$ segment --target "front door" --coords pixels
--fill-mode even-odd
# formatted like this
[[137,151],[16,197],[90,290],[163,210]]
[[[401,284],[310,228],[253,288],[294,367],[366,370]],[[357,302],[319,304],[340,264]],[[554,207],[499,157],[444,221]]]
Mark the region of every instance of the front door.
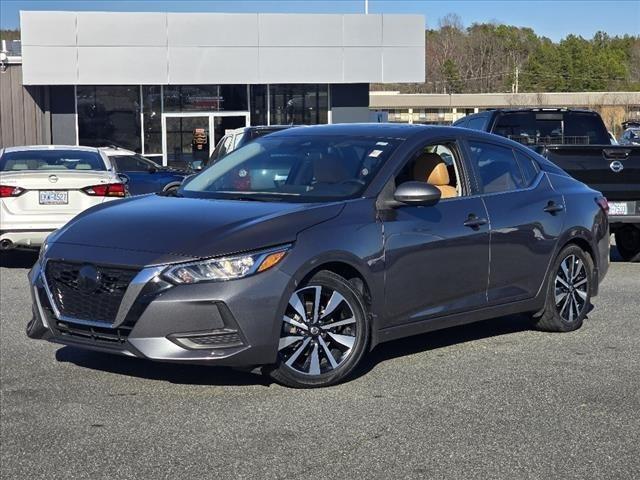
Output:
[[211,136],[211,124],[209,114],[200,116],[166,116],[164,120],[164,163],[169,166],[183,169],[193,167],[208,160],[213,146],[213,140]]
[[163,115],[163,140],[164,152],[163,161],[164,165],[172,166],[178,168],[196,168],[207,162],[217,143],[228,131],[249,125],[249,112],[204,112],[202,113],[169,113]]
[[393,326],[456,313],[485,306],[489,273],[490,228],[488,215],[481,197],[471,195],[471,186],[465,179],[469,176],[459,143],[452,140],[428,144],[418,149],[395,178],[396,185],[409,181],[428,182],[439,187],[443,195],[436,204],[429,206],[401,205],[381,215],[384,226],[386,275],[385,282],[386,326]]
[[403,206],[395,209],[383,218],[385,235],[386,291],[385,297],[388,326],[401,324],[468,310],[486,305],[489,257],[489,223],[473,225],[469,218],[487,219],[487,213],[481,199],[477,197],[462,197],[454,199],[441,200],[433,206]]

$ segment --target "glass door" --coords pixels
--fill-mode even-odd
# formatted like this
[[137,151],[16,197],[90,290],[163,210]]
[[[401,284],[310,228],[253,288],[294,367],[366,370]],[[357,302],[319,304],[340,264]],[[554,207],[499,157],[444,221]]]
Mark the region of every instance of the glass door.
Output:
[[219,140],[232,130],[244,127],[249,125],[249,112],[190,112],[188,113],[165,113],[162,117],[163,147],[163,164],[177,168],[196,169],[206,163]]
[[197,168],[199,164],[207,161],[212,150],[214,141],[211,137],[211,119],[209,114],[195,116],[191,115],[165,115],[163,119],[164,154],[163,163],[168,166],[183,169]]
[[233,130],[244,127],[249,125],[249,118],[248,114],[233,114],[229,115],[225,112],[224,114],[217,113],[213,115],[213,127],[215,142],[216,145],[225,135]]

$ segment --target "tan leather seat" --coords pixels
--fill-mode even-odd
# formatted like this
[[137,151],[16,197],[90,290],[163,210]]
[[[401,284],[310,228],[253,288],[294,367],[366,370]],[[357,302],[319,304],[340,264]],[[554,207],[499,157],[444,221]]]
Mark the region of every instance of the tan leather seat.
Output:
[[441,198],[449,198],[458,196],[456,188],[450,185],[450,179],[446,164],[438,154],[425,152],[418,157],[415,163],[414,170],[414,180],[419,181],[426,182],[433,185],[441,191]]

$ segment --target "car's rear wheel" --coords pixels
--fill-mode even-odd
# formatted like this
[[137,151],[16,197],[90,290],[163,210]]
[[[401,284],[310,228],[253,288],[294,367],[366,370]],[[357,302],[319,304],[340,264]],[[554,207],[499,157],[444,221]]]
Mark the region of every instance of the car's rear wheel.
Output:
[[593,262],[589,254],[576,245],[570,245],[562,250],[556,259],[549,273],[546,302],[544,309],[539,317],[535,318],[535,327],[547,331],[566,332],[575,330],[581,327],[591,305],[591,297],[594,268]]
[[635,262],[640,261],[640,228],[633,225],[627,225],[615,233],[616,246],[622,258],[626,261],[633,261]]
[[367,320],[366,309],[362,294],[345,279],[338,275],[328,271],[321,271],[315,275],[304,285],[291,295],[284,313],[278,348],[278,363],[269,373],[278,383],[297,388],[323,387],[338,383],[351,373],[364,355],[370,336],[370,327]]

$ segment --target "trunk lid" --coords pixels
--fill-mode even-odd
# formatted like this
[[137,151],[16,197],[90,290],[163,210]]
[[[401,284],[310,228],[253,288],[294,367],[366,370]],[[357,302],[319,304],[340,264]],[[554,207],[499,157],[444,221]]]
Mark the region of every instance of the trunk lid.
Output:
[[[113,172],[107,171],[40,171],[15,172],[0,172],[0,184],[9,186],[20,187],[26,191],[19,196],[3,198],[3,202],[10,213],[16,215],[73,215],[91,206],[101,203],[106,197],[89,196],[81,190],[89,186],[120,182],[118,178]],[[58,203],[45,204],[40,201],[52,202],[52,195],[40,192],[59,192]]]

